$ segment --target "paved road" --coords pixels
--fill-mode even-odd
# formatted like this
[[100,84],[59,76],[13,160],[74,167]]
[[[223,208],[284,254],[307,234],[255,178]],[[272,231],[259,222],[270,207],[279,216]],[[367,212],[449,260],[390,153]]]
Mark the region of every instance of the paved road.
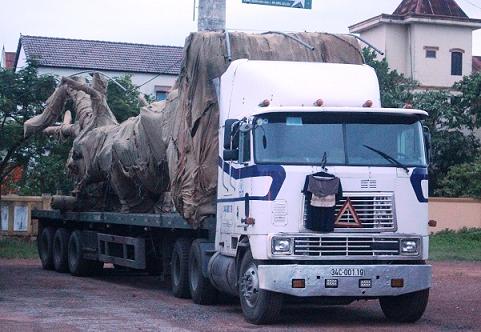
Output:
[[170,293],[166,284],[153,277],[137,274],[128,274],[107,269],[101,277],[91,278],[78,278],[41,269],[38,260],[0,260],[0,331],[100,331],[121,331],[126,330],[151,331],[246,331],[250,330],[301,331],[317,331],[321,329],[328,331],[464,331],[481,331],[481,263],[458,263],[454,262],[434,263],[434,285],[426,314],[417,324],[397,325],[385,320],[377,301],[359,302],[346,306],[330,307],[291,305],[284,309],[280,323],[269,327],[260,327],[248,324],[243,320],[240,307],[236,301],[226,300],[220,305],[209,307],[195,305],[189,300],[176,299]]

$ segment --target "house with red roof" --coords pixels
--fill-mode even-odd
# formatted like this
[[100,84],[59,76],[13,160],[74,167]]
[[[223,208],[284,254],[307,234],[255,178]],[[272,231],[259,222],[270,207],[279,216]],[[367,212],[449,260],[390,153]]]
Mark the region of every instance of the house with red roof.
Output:
[[469,18],[455,0],[403,0],[392,14],[381,14],[350,26],[350,32],[358,34],[364,39],[384,52],[390,67],[419,82],[422,88],[449,88],[457,81],[481,67],[481,57],[473,57],[472,50],[472,32],[481,28],[481,19]]

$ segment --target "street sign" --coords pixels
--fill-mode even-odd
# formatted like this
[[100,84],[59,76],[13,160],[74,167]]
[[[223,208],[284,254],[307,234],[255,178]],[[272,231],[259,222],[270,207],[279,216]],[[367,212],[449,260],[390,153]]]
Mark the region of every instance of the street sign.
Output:
[[242,0],[243,3],[250,4],[266,5],[273,6],[277,6],[295,8],[308,9],[312,9],[312,0]]

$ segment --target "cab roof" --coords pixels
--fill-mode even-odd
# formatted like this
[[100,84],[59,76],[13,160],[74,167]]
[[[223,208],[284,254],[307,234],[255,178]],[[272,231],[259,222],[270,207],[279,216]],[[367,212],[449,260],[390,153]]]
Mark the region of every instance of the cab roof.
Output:
[[288,106],[276,107],[258,107],[253,114],[254,116],[256,115],[272,113],[301,112],[299,113],[321,113],[325,112],[334,113],[369,113],[387,115],[416,115],[423,118],[429,117],[426,111],[416,109],[384,108],[353,107],[310,107]]

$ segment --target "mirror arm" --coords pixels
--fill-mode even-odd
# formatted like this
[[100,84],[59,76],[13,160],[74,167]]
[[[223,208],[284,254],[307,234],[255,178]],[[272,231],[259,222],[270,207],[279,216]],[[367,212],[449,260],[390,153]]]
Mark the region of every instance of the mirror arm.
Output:
[[229,183],[233,190],[237,189],[233,186],[232,181],[232,161],[230,161],[229,164]]
[[225,162],[222,158],[222,164],[221,168],[222,168],[221,170],[222,174],[221,178],[222,180],[222,184],[225,190],[228,191],[229,191],[229,189],[225,184],[225,177],[224,164]]

